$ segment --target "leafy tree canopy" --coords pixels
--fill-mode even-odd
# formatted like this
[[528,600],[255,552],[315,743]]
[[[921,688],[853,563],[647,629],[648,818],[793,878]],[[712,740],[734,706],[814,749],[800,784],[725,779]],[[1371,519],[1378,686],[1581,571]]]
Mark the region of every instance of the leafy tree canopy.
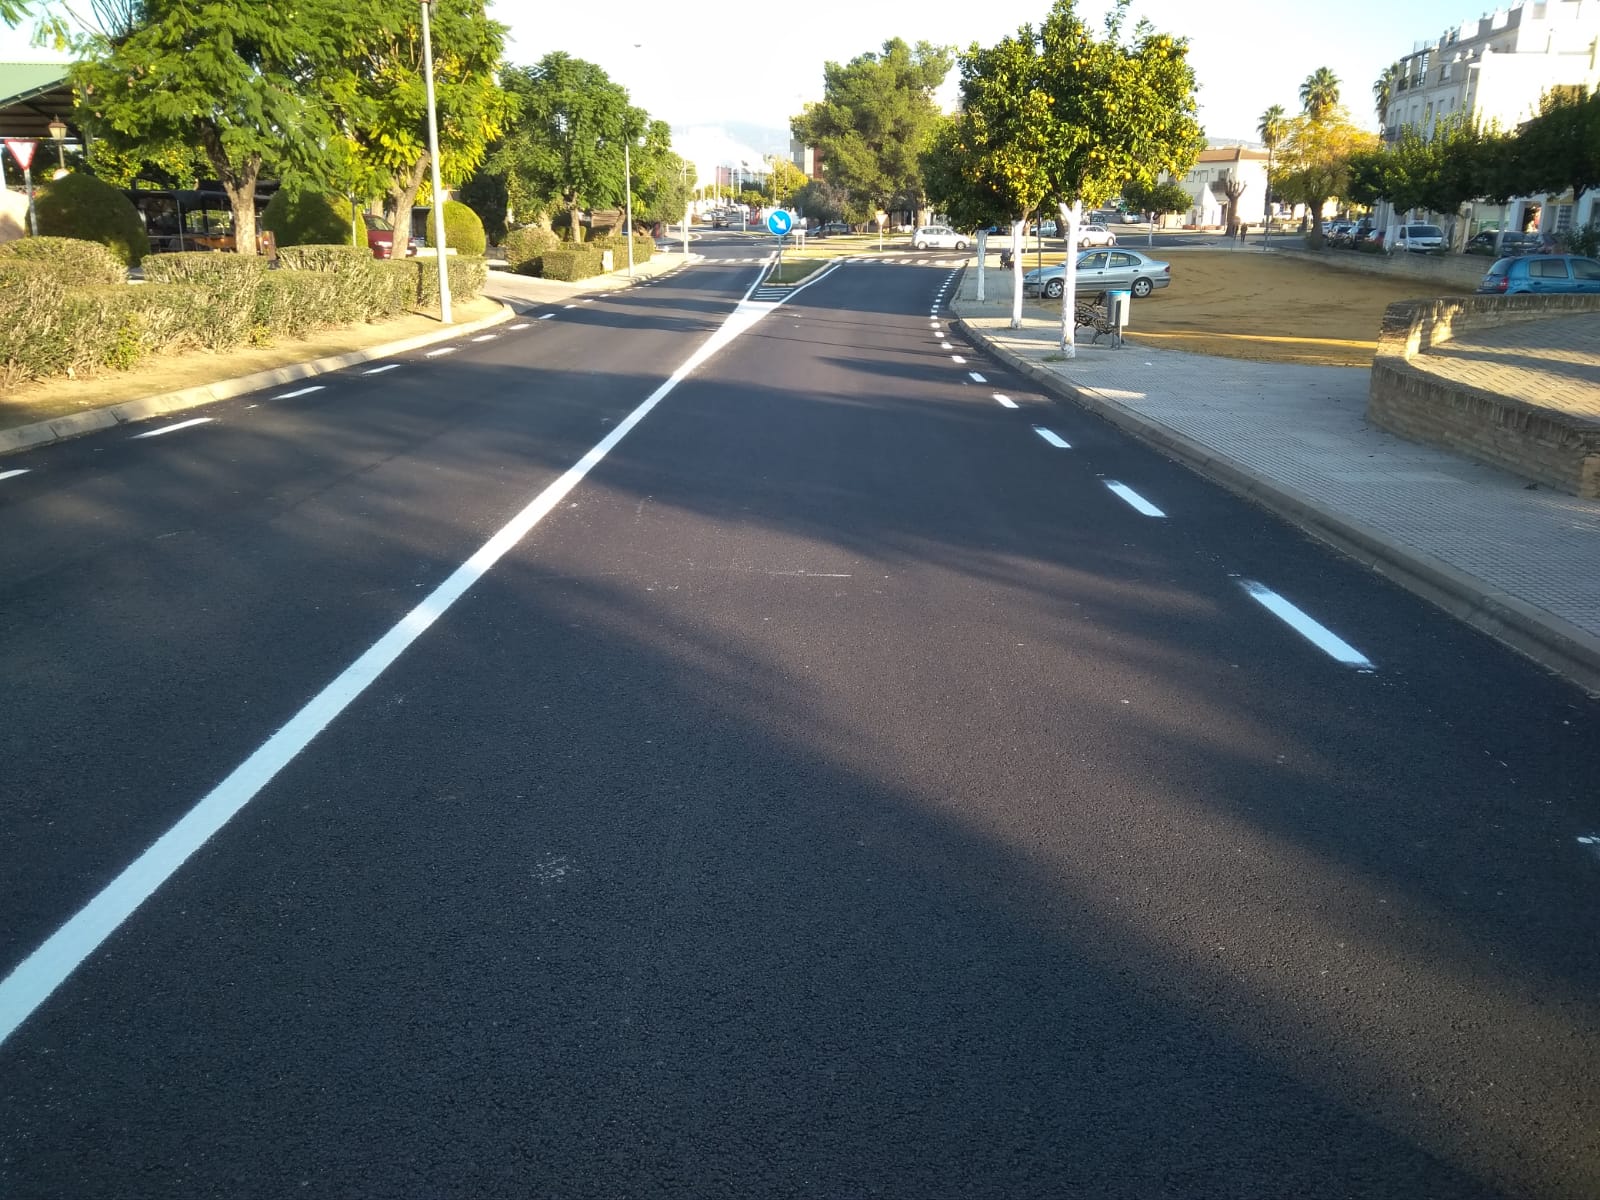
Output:
[[1306,204],[1309,213],[1314,237],[1321,237],[1322,205],[1331,198],[1349,195],[1351,159],[1358,153],[1377,149],[1378,141],[1375,135],[1353,124],[1343,109],[1336,106],[1325,111],[1321,119],[1305,115],[1291,119],[1285,142],[1277,151],[1277,157],[1270,181],[1274,195],[1288,202]]
[[860,203],[876,208],[892,205],[897,198],[919,208],[925,195],[920,156],[928,144],[939,114],[933,96],[948,74],[953,56],[948,48],[920,41],[913,47],[898,37],[885,42],[881,53],[864,53],[846,64],[826,63],[824,71],[824,99],[791,120],[791,130],[800,141],[820,149],[829,181],[848,190]]
[[1154,184],[1131,182],[1124,187],[1122,195],[1125,203],[1131,212],[1162,214],[1185,212],[1192,207],[1193,197],[1178,181],[1168,179]]

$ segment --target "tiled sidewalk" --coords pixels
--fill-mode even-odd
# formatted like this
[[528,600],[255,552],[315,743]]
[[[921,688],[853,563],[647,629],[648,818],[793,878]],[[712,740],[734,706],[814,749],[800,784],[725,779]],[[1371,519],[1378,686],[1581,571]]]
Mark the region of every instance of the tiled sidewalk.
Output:
[[1025,308],[1024,329],[1009,330],[1009,279],[988,271],[986,304],[977,304],[975,268],[967,268],[952,308],[975,339],[1058,395],[1069,397],[1353,553],[1407,586],[1595,692],[1600,692],[1600,503],[1528,486],[1524,480],[1431,447],[1410,443],[1367,424],[1364,413],[1369,378],[1366,370],[1255,363],[1146,348],[1131,341],[1121,349],[1081,344],[1073,360],[1059,361],[1057,320],[1040,308]]
[[1585,421],[1600,424],[1600,322],[1591,314],[1461,333],[1412,359],[1411,366],[1442,379],[1556,408]]

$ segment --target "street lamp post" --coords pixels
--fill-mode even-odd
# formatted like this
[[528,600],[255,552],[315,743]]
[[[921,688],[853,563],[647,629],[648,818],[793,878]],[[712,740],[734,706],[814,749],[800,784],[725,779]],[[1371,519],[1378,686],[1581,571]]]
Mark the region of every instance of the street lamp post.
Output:
[[58,150],[58,166],[61,171],[65,172],[64,155],[64,140],[68,131],[67,126],[58,117],[53,119],[48,126],[49,135],[56,142]]
[[624,142],[625,170],[625,228],[627,243],[628,276],[631,281],[634,277],[634,257],[633,234],[631,215],[631,157],[630,152],[632,137],[631,133],[625,133]]
[[447,268],[447,252],[444,215],[444,197],[441,180],[432,56],[431,51],[430,10],[433,0],[421,0],[423,54],[433,197],[433,213],[439,284],[442,324],[452,324],[453,320]]

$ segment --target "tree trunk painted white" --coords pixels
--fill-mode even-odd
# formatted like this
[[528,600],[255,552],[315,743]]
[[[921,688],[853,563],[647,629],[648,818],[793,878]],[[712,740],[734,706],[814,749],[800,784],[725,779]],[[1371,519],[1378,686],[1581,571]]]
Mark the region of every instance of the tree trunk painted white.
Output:
[[1011,235],[1013,290],[1010,328],[1019,330],[1022,326],[1022,306],[1023,294],[1022,281],[1023,269],[1022,236],[1024,225],[1024,220],[1016,220],[1011,227]]
[[1066,255],[1064,264],[1060,348],[1066,358],[1075,358],[1075,309],[1078,245],[1082,220],[1082,201],[1078,198],[1070,206],[1064,201],[1059,202],[1060,224],[1066,231]]
[[980,303],[985,302],[985,272],[986,246],[988,235],[987,230],[979,230],[976,235],[977,241],[977,283],[976,300]]

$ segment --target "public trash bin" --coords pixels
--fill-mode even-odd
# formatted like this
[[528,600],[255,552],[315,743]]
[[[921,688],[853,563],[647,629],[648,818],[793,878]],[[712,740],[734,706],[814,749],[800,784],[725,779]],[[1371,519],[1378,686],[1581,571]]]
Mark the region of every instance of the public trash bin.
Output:
[[1122,331],[1129,324],[1132,297],[1130,289],[1112,289],[1107,292],[1107,313],[1109,322],[1113,328],[1113,345],[1118,346],[1122,345]]

